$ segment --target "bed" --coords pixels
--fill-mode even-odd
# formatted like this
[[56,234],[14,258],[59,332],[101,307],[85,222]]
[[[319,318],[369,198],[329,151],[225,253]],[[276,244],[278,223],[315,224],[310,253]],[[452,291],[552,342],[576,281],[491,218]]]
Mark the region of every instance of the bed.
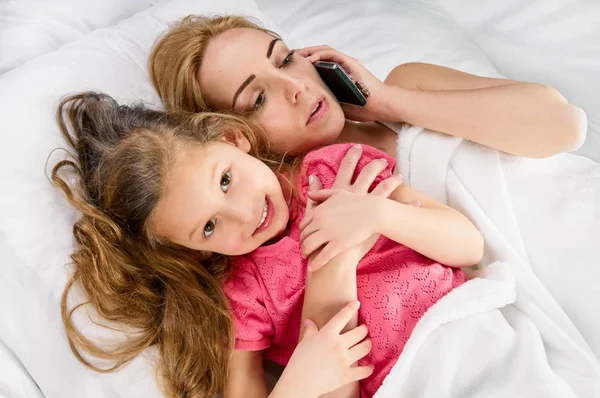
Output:
[[[60,295],[67,279],[69,256],[72,246],[71,227],[77,216],[51,187],[45,175],[47,157],[52,150],[63,145],[54,118],[54,107],[62,94],[89,89],[105,91],[122,101],[140,100],[161,106],[146,74],[146,56],[155,38],[171,22],[191,13],[235,13],[257,17],[265,26],[278,32],[294,47],[326,43],[361,60],[374,74],[383,79],[393,66],[412,61],[431,62],[478,74],[539,82],[557,87],[570,102],[584,108],[588,117],[587,141],[575,153],[600,163],[600,3],[582,0],[531,1],[453,0],[390,0],[317,2],[302,0],[291,3],[272,0],[202,0],[122,1],[62,0],[49,5],[43,1],[23,0],[0,3],[0,119],[3,123],[0,146],[0,355],[0,395],[12,398],[39,397],[81,397],[104,398],[161,396],[154,382],[149,353],[118,373],[96,374],[82,365],[73,357],[63,332],[59,307]],[[521,231],[531,248],[530,257],[545,249],[559,260],[548,268],[535,270],[544,284],[562,306],[596,355],[600,357],[600,268],[595,260],[575,268],[563,262],[572,248],[557,249],[571,229],[543,239],[550,224]],[[572,159],[560,156],[527,168],[528,162],[513,168],[508,182],[510,193],[516,197],[539,194],[542,201],[544,192],[524,193],[540,169],[553,168],[558,170]],[[589,245],[600,241],[600,227],[586,227],[585,241]],[[532,208],[544,215],[565,204],[553,202]],[[591,170],[587,182],[600,185],[600,174]],[[525,223],[533,209],[524,206],[518,211]],[[552,242],[552,248],[536,247],[536,242]],[[578,229],[576,221],[570,228]]]

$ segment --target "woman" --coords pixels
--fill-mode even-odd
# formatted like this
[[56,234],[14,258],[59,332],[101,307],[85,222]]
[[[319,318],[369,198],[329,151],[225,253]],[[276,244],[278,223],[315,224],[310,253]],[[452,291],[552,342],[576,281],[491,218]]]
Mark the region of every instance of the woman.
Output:
[[[582,110],[571,105],[553,88],[537,84],[481,77],[434,65],[411,63],[395,67],[382,83],[356,60],[325,46],[311,47],[292,52],[276,34],[240,17],[231,16],[214,18],[191,16],[181,21],[156,43],[149,60],[149,70],[152,81],[167,108],[197,112],[208,110],[233,113],[247,116],[264,130],[276,150],[296,154],[336,141],[357,142],[375,146],[395,157],[398,125],[381,123],[403,122],[461,137],[516,155],[535,157],[544,157],[577,148],[584,141],[586,120]],[[312,275],[307,283],[303,317],[314,319],[320,326],[331,317],[340,304],[356,298],[356,291],[336,291],[332,286],[332,278],[341,278],[335,271],[326,267]],[[325,86],[311,63],[321,60],[337,62],[369,91],[368,104],[362,108],[339,104],[329,89]],[[253,369],[262,369],[256,357],[234,357],[233,363]],[[352,273],[345,270],[342,278],[352,278]],[[349,285],[338,281],[335,286]]]
[[[264,129],[279,150],[298,152],[336,141],[355,141],[381,147],[394,156],[396,135],[387,127],[375,122],[404,122],[463,138],[516,155],[532,157],[544,157],[577,148],[585,139],[585,116],[579,108],[570,104],[553,88],[539,84],[481,77],[439,66],[420,63],[409,63],[394,68],[382,83],[364,68],[360,62],[326,46],[309,47],[295,52],[289,50],[276,34],[240,17],[211,18],[199,16],[189,16],[176,25],[157,42],[149,58],[149,73],[154,86],[168,109],[181,109],[195,112],[209,110],[246,114]],[[338,62],[354,79],[363,83],[370,92],[367,105],[363,108],[338,104],[310,63],[320,60]],[[317,104],[327,105],[326,117],[319,123],[307,123],[309,114]]]

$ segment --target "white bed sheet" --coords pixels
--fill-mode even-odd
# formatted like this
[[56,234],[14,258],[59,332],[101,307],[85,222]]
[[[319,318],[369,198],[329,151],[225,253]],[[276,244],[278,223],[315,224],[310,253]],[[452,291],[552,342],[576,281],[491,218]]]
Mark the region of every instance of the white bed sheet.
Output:
[[[0,367],[16,372],[8,381],[0,375],[0,394],[10,391],[12,398],[37,397],[36,386],[47,397],[159,397],[146,361],[142,358],[123,372],[101,376],[80,365],[68,349],[58,309],[59,297],[66,280],[65,268],[72,245],[71,226],[77,216],[51,187],[43,174],[44,164],[50,150],[63,144],[53,117],[53,106],[65,93],[89,89],[103,90],[123,101],[141,99],[150,104],[161,105],[146,76],[146,54],[156,35],[171,21],[189,13],[220,12],[242,13],[262,18],[294,46],[326,43],[362,60],[378,77],[383,78],[393,66],[410,61],[432,62],[488,76],[507,76],[532,80],[525,72],[535,72],[518,65],[530,48],[517,41],[506,60],[492,59],[502,56],[502,49],[519,39],[518,25],[525,6],[510,6],[507,11],[487,0],[478,5],[475,1],[462,11],[459,1],[423,1],[315,2],[304,0],[291,3],[272,0],[258,0],[262,15],[253,0],[165,0],[114,26],[92,31],[103,24],[87,25],[74,42],[71,35],[32,55],[29,61],[0,75],[0,119],[4,122],[0,139],[0,267],[0,296],[3,307],[0,317],[0,354]],[[557,88],[570,87],[570,76],[590,76],[588,69],[597,64],[600,52],[591,53],[595,45],[584,35],[576,36],[577,23],[571,23],[572,35],[552,48],[553,53],[537,54],[538,65],[570,50],[580,55],[574,65],[550,64],[546,67],[573,67],[571,75],[557,73]],[[590,136],[598,137],[595,116],[600,108],[591,96],[592,82],[589,86],[579,85],[571,92],[565,92],[569,100],[584,107],[591,119]],[[591,20],[576,13],[597,11],[597,3],[559,0],[559,10],[572,10],[573,18],[587,22]],[[65,33],[96,16],[84,13],[74,19],[52,19],[54,14],[45,8],[39,8],[37,17],[64,23]],[[536,2],[527,16],[544,15],[542,2]],[[93,13],[107,16],[114,1],[94,3],[107,7]],[[490,32],[497,53],[490,55],[485,32]],[[477,15],[487,16],[497,16],[483,26],[477,25]],[[589,139],[584,150],[598,150]],[[536,32],[536,27],[529,22],[526,33]],[[536,40],[528,45],[535,49]]]

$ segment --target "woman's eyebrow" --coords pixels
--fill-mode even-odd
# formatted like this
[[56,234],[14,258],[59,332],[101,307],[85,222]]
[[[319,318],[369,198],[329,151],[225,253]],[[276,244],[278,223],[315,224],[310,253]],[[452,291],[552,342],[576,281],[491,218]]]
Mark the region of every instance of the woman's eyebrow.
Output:
[[232,105],[231,109],[233,110],[235,108],[235,104],[238,97],[245,88],[256,78],[256,74],[252,74],[242,83],[236,92],[233,97]]
[[277,38],[275,38],[270,42],[266,55],[267,58],[270,58],[274,47],[277,41],[281,40]]
[[[256,74],[252,74],[242,83],[236,92],[233,97],[232,105],[231,109],[233,110],[235,107],[236,101],[238,97],[245,88],[256,78]],[[278,38],[274,38],[269,44],[266,55],[266,58],[270,59],[271,56],[275,45],[280,39]]]

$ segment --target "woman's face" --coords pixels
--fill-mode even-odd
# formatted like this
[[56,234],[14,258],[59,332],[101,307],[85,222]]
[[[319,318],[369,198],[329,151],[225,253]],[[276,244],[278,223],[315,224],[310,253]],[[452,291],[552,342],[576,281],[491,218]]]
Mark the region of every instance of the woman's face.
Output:
[[336,141],[344,125],[345,119],[342,109],[331,92],[325,85],[313,65],[303,57],[293,54],[284,43],[263,32],[253,29],[239,28],[229,30],[214,38],[208,44],[198,77],[201,89],[210,106],[219,111],[233,111],[238,114],[249,113],[251,119],[260,125],[266,132],[274,147],[278,152],[296,154]]
[[251,252],[266,242],[280,235],[286,228],[289,217],[289,210],[277,177],[264,163],[246,153],[250,147],[247,140],[238,138],[235,144],[224,142],[211,143],[205,147],[194,146],[181,149],[171,169],[167,174],[163,193],[154,211],[150,224],[153,231],[175,243],[192,249],[228,255],[241,255]]

